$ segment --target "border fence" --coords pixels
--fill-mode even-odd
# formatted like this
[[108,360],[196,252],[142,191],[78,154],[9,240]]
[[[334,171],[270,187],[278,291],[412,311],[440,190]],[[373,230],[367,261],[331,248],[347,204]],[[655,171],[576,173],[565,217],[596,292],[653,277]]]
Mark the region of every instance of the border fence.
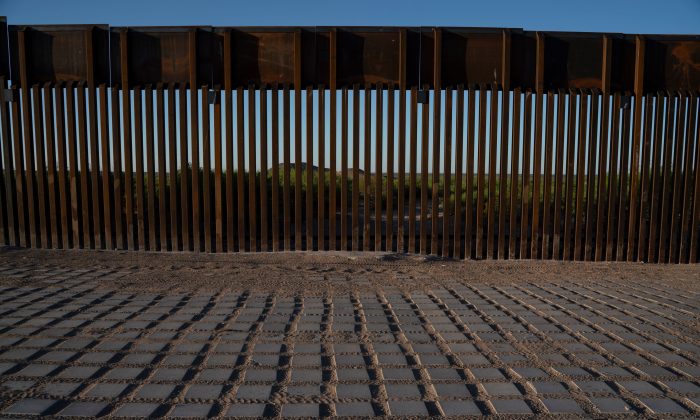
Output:
[[239,27],[110,27],[105,25],[9,26],[0,18],[0,151],[0,243],[25,247],[224,252],[302,250],[350,250],[422,253],[456,258],[544,259],[697,263],[700,240],[700,135],[698,110],[700,87],[700,37],[523,31],[519,29],[329,27],[277,28]]

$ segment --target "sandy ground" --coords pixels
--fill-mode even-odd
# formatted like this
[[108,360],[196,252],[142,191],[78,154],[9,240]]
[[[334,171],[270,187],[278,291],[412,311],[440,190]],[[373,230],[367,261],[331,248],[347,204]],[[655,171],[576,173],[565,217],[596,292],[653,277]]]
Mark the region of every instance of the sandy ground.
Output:
[[[679,417],[700,415],[700,298],[700,265],[665,265],[539,261],[454,261],[431,257],[376,253],[319,252],[222,254],[0,249],[0,257],[0,370],[0,416],[32,412],[69,417],[90,407],[99,416],[121,416],[129,409],[151,407],[153,415],[176,416],[188,410],[201,410],[201,416],[222,418],[255,408],[257,415],[285,417],[300,409],[308,417],[371,413],[381,416],[406,414],[410,417],[449,415],[456,402],[474,404],[476,415],[504,416],[510,403],[526,402],[520,413],[552,416],[554,403],[574,403],[566,418],[662,417],[668,403]],[[151,385],[172,386],[173,391],[162,397],[145,397],[140,393]],[[564,384],[565,394],[549,394],[535,388],[541,382]],[[349,386],[372,392],[363,397],[346,397],[341,391]],[[57,398],[50,389],[76,383],[76,389]],[[516,386],[516,395],[497,395],[492,389],[499,386]],[[181,379],[159,376],[175,367],[187,373]],[[268,394],[248,396],[250,386],[272,387]],[[142,372],[136,378],[112,377],[127,368]],[[367,373],[367,379],[343,378],[348,369]],[[621,404],[627,412],[605,411],[610,401]],[[88,377],[73,378],[74,369],[94,369]],[[450,396],[450,387],[467,387],[463,397]],[[402,385],[421,390],[411,397],[401,395]],[[98,394],[114,388],[126,387],[112,396]],[[215,379],[206,375],[227,370],[227,376]],[[190,391],[207,388],[208,395],[196,396]],[[76,337],[91,344],[73,348]],[[37,378],[35,372],[45,368],[54,370]],[[262,371],[274,372],[272,378],[260,378]],[[318,379],[303,376],[322,371]],[[588,392],[590,386],[609,390]],[[494,379],[487,372],[501,372]]]
[[[323,294],[332,291],[380,290],[387,287],[409,291],[425,289],[456,281],[478,284],[505,284],[513,282],[542,283],[569,281],[576,282],[629,281],[639,286],[658,283],[694,292],[700,291],[700,265],[662,265],[638,263],[537,261],[533,260],[497,261],[457,261],[428,256],[384,253],[322,252],[295,252],[212,254],[183,252],[173,253],[73,250],[31,250],[4,247],[0,251],[0,264],[15,264],[24,266],[29,262],[45,267],[98,270],[111,270],[124,273],[124,276],[115,276],[102,286],[138,291],[154,291],[171,290],[188,291],[205,290],[209,291],[228,290],[274,291],[280,295],[300,293]],[[12,277],[0,277],[0,285],[17,285],[31,280]]]

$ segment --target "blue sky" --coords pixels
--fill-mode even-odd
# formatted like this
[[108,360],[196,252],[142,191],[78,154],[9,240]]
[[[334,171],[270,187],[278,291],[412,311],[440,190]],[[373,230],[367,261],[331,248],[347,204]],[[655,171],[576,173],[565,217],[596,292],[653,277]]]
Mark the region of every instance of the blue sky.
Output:
[[[700,34],[700,0],[591,0],[576,3],[563,0],[518,0],[451,1],[439,0],[422,1],[408,0],[398,1],[356,0],[350,1],[322,0],[274,0],[250,2],[215,0],[119,0],[112,2],[89,0],[0,0],[0,15],[6,15],[10,24],[73,24],[96,23],[123,26],[207,25],[218,26],[447,26],[522,28],[528,30],[679,34]],[[302,118],[303,154],[305,160],[305,118]],[[375,142],[375,129],[372,121],[372,142]],[[360,157],[363,153],[365,142],[361,139]],[[364,116],[360,115],[360,126],[364,127]],[[326,140],[329,135],[329,124],[326,124]],[[329,160],[329,151],[326,147],[326,165]],[[314,138],[317,133],[315,115],[314,122]],[[258,138],[260,121],[256,119]],[[269,166],[273,164],[268,151]],[[315,151],[314,164],[319,161]],[[326,99],[326,113],[330,102]],[[348,129],[352,137],[352,123]],[[432,126],[429,139],[432,144]],[[372,168],[375,156],[372,150]],[[268,120],[268,136],[271,131]],[[386,120],[384,130],[386,139]]]
[[102,23],[116,26],[191,25],[237,26],[278,25],[290,26],[373,25],[513,27],[536,30],[685,34],[700,33],[700,0],[590,0],[577,2],[562,0],[464,0],[460,1],[432,0],[355,0],[349,1],[327,0],[261,0],[255,1],[209,0],[120,0],[116,1],[84,0],[0,0],[0,15],[7,15],[9,23]]

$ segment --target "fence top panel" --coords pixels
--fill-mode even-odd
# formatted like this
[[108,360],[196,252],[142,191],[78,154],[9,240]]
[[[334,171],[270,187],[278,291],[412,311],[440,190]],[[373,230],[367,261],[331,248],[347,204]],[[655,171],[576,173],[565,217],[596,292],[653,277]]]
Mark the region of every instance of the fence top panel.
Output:
[[[294,85],[294,80],[301,80],[302,87],[334,84],[339,87],[357,84],[402,84],[400,68],[405,67],[406,87],[430,85],[438,79],[443,87],[462,85],[495,85],[498,89],[518,87],[525,90],[589,89],[624,92],[700,89],[700,35],[646,35],[525,31],[521,29],[437,27],[112,27],[105,25],[10,25],[9,30],[9,52],[0,52],[0,76],[10,72],[15,83],[26,77],[30,83],[81,81],[112,85],[191,84],[229,87],[275,85]],[[300,75],[295,75],[295,44],[300,50]],[[25,74],[20,73],[20,58],[25,58]],[[0,19],[0,32],[6,23]],[[436,79],[434,72],[436,68],[441,70]]]
[[7,23],[6,17],[0,16],[0,77],[10,78],[9,53],[9,48],[7,36],[8,36]]
[[40,26],[9,26],[10,48],[10,58],[13,80],[20,82],[24,76],[21,72],[21,64],[24,59],[27,82],[30,85],[37,83],[52,82],[79,81],[103,83],[109,82],[109,65],[110,59],[108,25],[44,25]]

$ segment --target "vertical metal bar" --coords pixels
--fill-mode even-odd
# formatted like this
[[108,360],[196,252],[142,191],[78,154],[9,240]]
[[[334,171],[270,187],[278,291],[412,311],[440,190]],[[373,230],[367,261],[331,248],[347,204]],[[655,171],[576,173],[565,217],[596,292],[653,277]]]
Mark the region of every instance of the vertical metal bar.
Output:
[[310,85],[306,89],[306,125],[305,129],[306,139],[306,152],[305,173],[306,177],[305,200],[306,203],[305,208],[306,242],[305,246],[306,250],[311,251],[315,249],[313,245],[314,239],[313,231],[314,225],[313,220],[314,212],[313,199],[314,195],[313,182],[313,91]]
[[648,247],[647,236],[649,232],[649,220],[650,206],[649,199],[652,183],[652,178],[650,177],[651,143],[652,134],[651,129],[652,125],[653,101],[653,95],[647,94],[645,98],[644,123],[642,135],[643,137],[640,190],[639,227],[638,236],[637,259],[640,261],[647,261],[647,253]]
[[[346,86],[342,91],[341,108],[341,186],[340,221],[341,225],[340,250],[348,250],[348,156],[349,152],[348,143],[348,90]],[[359,158],[358,153],[359,136],[358,131],[359,117],[357,117],[359,108],[358,93],[358,86],[355,85],[353,91],[353,174],[352,197],[352,250],[357,250],[359,246],[359,227],[358,204],[359,198],[358,181],[359,177],[358,172]],[[335,184],[331,187],[335,190]]]
[[188,117],[187,106],[187,96],[186,83],[179,84],[178,101],[178,109],[179,107],[178,117],[180,124],[179,136],[180,146],[180,188],[181,210],[181,246],[180,250],[192,250],[191,240],[190,239],[191,225],[190,200],[191,182],[190,170],[189,166],[187,124]]
[[661,186],[659,190],[661,195],[661,217],[659,221],[660,228],[658,244],[658,262],[665,263],[668,261],[668,239],[669,235],[668,230],[669,210],[669,194],[671,191],[671,176],[672,156],[674,139],[673,136],[673,123],[676,118],[676,97],[670,93],[667,97],[666,113],[663,143],[665,147],[663,155],[663,177]]
[[[0,139],[0,244],[7,245],[11,245],[9,234],[9,226],[6,227],[7,213],[13,213],[13,207],[7,205],[11,198],[6,198],[13,193],[11,190],[6,190],[5,185],[5,179],[9,177],[9,172],[6,173],[4,166],[4,156],[10,152],[4,149],[2,139]],[[0,84],[0,89],[4,90],[4,86]]]
[[508,135],[511,121],[510,112],[510,76],[511,36],[509,30],[502,30],[502,37],[501,62],[502,60],[501,75],[502,101],[501,124],[501,142],[499,184],[499,197],[498,248],[498,259],[506,259],[506,220],[508,201],[507,191],[508,177]]
[[138,250],[146,250],[145,225],[145,216],[144,183],[143,148],[142,107],[141,89],[139,85],[134,88],[134,127],[135,135],[134,142],[136,166],[136,194],[137,208],[138,242]]
[[78,127],[80,147],[80,175],[81,189],[80,193],[82,204],[82,217],[81,221],[83,240],[82,247],[91,249],[90,220],[89,181],[88,152],[88,144],[86,123],[85,116],[86,109],[85,102],[85,85],[82,81],[78,86],[77,90],[78,96],[77,100],[78,112]]
[[[461,258],[462,224],[462,203],[463,181],[463,168],[464,138],[464,90],[463,85],[459,84],[457,88],[457,100],[455,120],[455,189],[454,198],[455,202],[454,209],[454,224],[453,233],[454,239],[453,244],[453,257],[457,259]],[[466,203],[469,204],[469,199]]]
[[[26,241],[26,246],[41,246],[40,236],[40,232],[37,227],[37,216],[35,212],[35,175],[33,137],[32,133],[30,104],[31,102],[26,59],[27,55],[25,40],[25,36],[27,29],[23,29],[18,32],[19,62],[19,68],[21,85],[20,89],[21,95],[22,129],[22,135],[24,142],[26,197],[28,212],[28,217],[25,222],[29,228],[29,234]],[[16,131],[19,131],[19,125],[13,124]]]
[[582,252],[584,212],[585,162],[585,154],[587,143],[587,136],[588,96],[587,92],[582,90],[579,111],[579,118],[578,122],[579,134],[577,143],[578,149],[577,155],[578,163],[577,171],[575,215],[574,250],[574,260],[581,260],[583,255]]
[[[233,128],[233,101],[232,64],[232,37],[231,30],[229,29],[224,32],[223,46],[224,50],[224,91],[225,105],[224,107],[226,154],[226,251],[231,252],[235,250],[234,241],[234,236],[236,221],[234,202],[234,151]],[[275,224],[276,209],[275,205],[276,203],[274,194],[277,180],[275,179],[274,175],[278,162],[273,157],[273,245],[280,245],[275,240],[276,229],[279,224]],[[275,85],[273,92],[273,144],[277,139],[277,135],[274,129],[279,114],[276,112],[277,98],[275,95],[278,91]]]
[[592,91],[589,131],[588,164],[587,182],[586,203],[587,207],[586,212],[585,239],[584,257],[585,261],[593,261],[595,245],[593,231],[595,218],[594,214],[595,206],[595,202],[594,198],[595,192],[596,164],[596,152],[599,148],[598,139],[598,126],[599,104],[600,97],[598,91]]
[[441,93],[442,37],[442,31],[438,28],[433,28],[434,46],[434,68],[433,72],[434,76],[433,89],[434,93],[433,98],[433,133],[432,144],[433,148],[432,153],[432,174],[431,217],[430,221],[431,227],[431,240],[430,253],[433,255],[439,255],[439,231],[438,227],[439,223],[439,193],[440,172],[441,118]]
[[279,210],[279,182],[280,178],[279,171],[279,166],[280,162],[279,153],[280,148],[279,143],[279,91],[276,83],[272,88],[272,182],[270,186],[271,192],[272,218],[272,251],[280,251],[280,246],[279,229],[280,225]]
[[[4,173],[5,203],[7,207],[7,212],[8,228],[7,233],[9,241],[5,243],[9,245],[19,245],[18,236],[19,230],[15,223],[15,211],[20,210],[20,205],[15,199],[15,188],[12,182],[14,169],[12,160],[12,147],[10,133],[10,120],[9,109],[6,100],[0,101],[0,131],[3,154]],[[0,77],[0,89],[7,89],[7,84],[4,77]],[[63,224],[64,228],[68,224]]]
[[[51,247],[56,248],[60,248],[59,235],[60,227],[57,222],[56,193],[56,168],[54,130],[54,104],[51,83],[47,82],[43,87],[44,123],[46,150],[46,184],[48,195],[48,207]],[[0,225],[2,221],[0,218]]]
[[685,146],[687,129],[686,125],[689,119],[686,117],[687,111],[687,94],[682,91],[679,98],[680,102],[680,110],[677,118],[674,159],[673,180],[673,193],[670,222],[670,244],[668,256],[668,262],[673,263],[677,262],[679,243],[679,220],[681,211],[682,177],[683,150]]
[[451,192],[451,176],[452,124],[452,99],[453,94],[452,90],[449,86],[445,92],[445,134],[443,170],[444,177],[443,190],[443,232],[442,251],[441,255],[444,257],[449,257],[451,253],[450,228],[450,223],[451,217],[450,212],[451,208],[450,204]]
[[[23,160],[23,147],[20,126],[20,100],[16,99],[11,106],[12,130],[13,144],[15,163],[15,181],[17,196],[17,205],[19,240],[19,245],[23,247],[31,246],[30,231],[28,228],[31,222],[27,213],[28,208],[32,208],[28,204],[29,194],[29,190],[25,188],[25,168]],[[14,98],[19,98],[16,85],[11,86],[11,92]],[[71,144],[76,143],[71,140]],[[75,168],[71,170],[75,173]],[[78,167],[71,165],[72,168]],[[73,135],[72,139],[76,138]]]
[[680,233],[680,253],[677,261],[680,263],[688,263],[688,251],[690,235],[689,228],[689,219],[691,212],[692,189],[693,157],[693,151],[696,154],[700,153],[698,149],[698,143],[693,142],[693,134],[695,130],[696,122],[696,117],[698,110],[697,96],[695,92],[691,92],[689,98],[690,103],[689,106],[690,110],[689,123],[687,127],[687,137],[684,168],[683,172],[685,177],[683,182],[684,186],[682,210],[680,222],[681,226]]
[[520,178],[519,173],[520,145],[520,137],[521,109],[522,93],[520,88],[515,88],[513,94],[514,99],[513,110],[513,124],[511,128],[511,157],[510,204],[509,233],[509,259],[516,259],[518,250],[517,246],[518,228],[517,219],[518,213],[518,187]]
[[214,112],[214,157],[215,161],[214,188],[215,232],[215,252],[223,252],[223,240],[224,236],[223,227],[223,212],[225,204],[223,200],[223,178],[222,180],[223,166],[222,137],[221,123],[221,91],[218,86],[214,91],[215,99],[213,106]]
[[100,192],[99,159],[99,142],[97,130],[97,105],[96,90],[94,72],[95,67],[93,49],[93,28],[85,30],[85,44],[87,71],[88,109],[87,122],[88,120],[90,151],[90,166],[91,178],[90,182],[91,188],[90,205],[93,214],[92,219],[92,231],[94,238],[93,246],[100,250],[103,246],[102,235],[103,219],[102,208],[99,204]]
[[531,250],[530,251],[532,260],[540,257],[539,252],[541,248],[540,242],[541,234],[540,222],[541,184],[542,136],[543,105],[544,92],[540,90],[536,92],[535,101],[535,134],[534,143],[532,151],[533,166],[532,179],[533,177],[532,190]]
[[[72,248],[80,248],[81,239],[80,234],[80,229],[81,225],[80,221],[79,200],[79,173],[77,152],[78,140],[76,134],[74,89],[73,82],[68,82],[66,89],[67,132],[68,152],[68,160],[70,168],[69,178],[70,184],[70,202],[72,226]],[[19,150],[16,145],[14,150]],[[18,176],[18,184],[21,179]],[[20,216],[25,213],[21,211]],[[14,123],[13,126],[18,127]]]
[[325,122],[326,118],[325,111],[325,87],[321,85],[317,89],[318,94],[317,111],[318,116],[317,131],[318,169],[317,211],[317,224],[318,250],[327,250],[325,238],[326,236],[325,222],[326,218],[325,213],[325,182],[326,178],[325,167]]
[[[473,183],[474,170],[475,127],[476,116],[475,103],[475,91],[474,87],[468,87],[468,116],[469,114],[466,160],[466,185],[465,240],[465,259],[472,259],[472,236],[474,222],[473,207],[474,209],[473,196],[474,181]],[[477,246],[476,257],[481,258]]]
[[[359,89],[359,85],[355,84],[353,88],[353,134],[352,193],[352,223],[351,227],[352,231],[352,251],[359,251],[360,231],[359,214],[360,180],[359,176],[360,156],[360,139]],[[346,87],[343,91],[342,115],[341,126],[342,134],[341,147],[343,155],[341,178],[341,250],[347,250],[347,209],[348,181],[347,177],[348,133],[348,92]]]
[[656,96],[656,102],[654,108],[655,117],[654,126],[654,149],[652,169],[652,196],[650,212],[648,256],[647,258],[648,262],[655,262],[658,254],[658,246],[657,239],[659,232],[659,225],[658,220],[661,207],[661,200],[660,196],[663,192],[663,172],[661,156],[663,151],[662,147],[664,112],[664,104],[668,109],[670,106],[670,102],[665,101],[663,95],[659,92]]
[[547,94],[545,140],[544,180],[543,203],[543,221],[542,225],[543,233],[542,237],[541,256],[542,259],[551,259],[550,244],[552,236],[552,226],[551,222],[552,204],[551,200],[552,188],[552,158],[553,150],[554,98],[554,92],[550,90]]
[[[64,87],[60,84],[54,85],[54,92],[56,104],[56,147],[58,162],[58,185],[61,229],[62,249],[69,249],[71,246],[71,227],[69,190],[67,190],[68,184],[67,173],[67,157],[65,132]],[[120,139],[117,135],[112,144],[120,144]],[[116,227],[121,228],[121,222]],[[15,235],[11,234],[14,242]],[[124,248],[122,242],[120,248]],[[10,166],[12,161],[9,161]]]
[[640,158],[642,113],[642,101],[644,90],[645,45],[645,40],[641,37],[637,35],[636,40],[635,75],[634,76],[634,103],[633,134],[631,156],[630,181],[629,220],[627,251],[626,261],[634,261],[636,256],[637,226],[638,218],[637,214],[638,198],[638,170],[640,162]]
[[200,181],[199,132],[199,125],[198,121],[199,113],[199,105],[197,87],[197,30],[193,28],[189,34],[189,65],[190,113],[190,152],[192,163],[191,182],[192,180],[192,228],[194,247],[195,253],[201,250],[200,228],[201,224],[200,203]]
[[289,86],[285,84],[283,96],[283,110],[284,150],[283,149],[284,167],[283,194],[284,216],[284,250],[291,251],[291,213],[290,190],[290,147],[291,143],[290,132],[290,99]]
[[520,254],[520,259],[525,259],[529,257],[528,252],[529,248],[528,233],[530,225],[529,222],[530,177],[529,179],[530,163],[530,153],[532,141],[531,123],[532,121],[532,95],[529,90],[525,95],[524,119],[523,130],[523,152],[522,175],[522,191],[521,200],[522,204],[521,211]]
[[178,188],[176,129],[176,123],[177,119],[175,105],[175,87],[173,82],[168,85],[167,97],[168,121],[168,145],[169,167],[168,179],[169,185],[169,195],[170,217],[169,221],[170,231],[170,245],[167,250],[178,250],[178,235],[181,228],[178,215]]
[[[371,231],[371,222],[370,218],[371,212],[370,194],[371,184],[371,149],[372,145],[371,140],[371,87],[369,83],[365,85],[364,94],[364,109],[365,113],[364,118],[364,168],[363,211],[363,244],[362,251],[370,251]],[[354,119],[357,116],[353,115]]]
[[375,219],[375,237],[374,250],[379,252],[382,248],[382,213],[383,205],[382,201],[383,179],[382,164],[383,160],[382,155],[382,149],[384,140],[383,135],[383,86],[381,82],[377,84],[375,92],[376,96],[375,137],[375,184],[374,189],[375,197],[374,201]]
[[[129,250],[135,249],[134,231],[133,190],[133,170],[132,135],[131,118],[132,114],[131,105],[131,97],[129,80],[128,43],[128,30],[125,28],[120,31],[120,53],[121,73],[122,87],[121,85],[122,107],[122,130],[124,138],[124,180],[125,222],[127,246]],[[71,188],[71,199],[73,199],[73,188]],[[68,87],[72,94],[72,86],[68,86]],[[183,180],[186,179],[183,169]],[[77,241],[74,234],[74,241]]]
[[484,258],[485,250],[483,241],[484,239],[484,195],[486,140],[486,87],[481,85],[479,91],[479,122],[478,163],[477,188],[476,223],[476,258],[480,259]]
[[[13,166],[12,161],[12,148],[10,134],[10,124],[9,109],[5,100],[0,100],[0,142],[2,143],[3,157],[2,165],[4,165],[3,171],[5,196],[3,203],[6,207],[8,224],[6,245],[18,245],[18,239],[16,235],[14,212],[20,208],[15,205],[15,190],[12,183]],[[4,77],[0,77],[0,89],[6,90],[7,85]],[[4,234],[0,239],[5,239]],[[1,225],[3,220],[0,220]]]
[[611,112],[612,122],[611,126],[612,136],[612,143],[610,147],[610,167],[608,185],[608,210],[607,225],[608,223],[606,254],[605,261],[613,261],[615,254],[615,230],[616,210],[618,186],[617,164],[619,159],[618,153],[618,148],[620,144],[620,94],[616,93],[613,99],[613,106]]
[[110,176],[110,145],[108,121],[107,92],[106,86],[102,83],[99,87],[100,138],[101,143],[102,181],[102,198],[104,221],[103,227],[105,234],[104,246],[108,249],[116,249],[113,233],[112,210],[112,201],[111,194],[112,192]]
[[256,93],[255,86],[251,84],[248,88],[248,149],[249,154],[248,177],[249,214],[248,221],[249,231],[250,251],[255,253],[258,249],[257,244],[257,221],[258,213],[256,192],[257,194],[256,177],[257,177],[256,152],[257,137],[256,130]]
[[31,98],[33,107],[33,113],[30,117],[34,123],[34,143],[33,148],[36,161],[36,179],[37,209],[38,213],[40,234],[36,244],[37,247],[50,247],[49,227],[47,221],[47,209],[46,182],[45,147],[44,128],[43,130],[42,119],[41,98],[38,84],[31,87]]
[[211,149],[210,126],[210,115],[209,88],[208,84],[201,87],[201,107],[202,129],[202,158],[203,168],[202,172],[203,218],[203,223],[204,251],[208,253],[212,252],[212,244],[213,240],[211,219],[212,211],[211,200],[212,196],[211,191]]
[[605,261],[613,261],[615,250],[614,246],[615,235],[614,231],[615,225],[615,212],[617,200],[617,178],[618,146],[620,137],[619,128],[620,112],[619,114],[621,97],[619,93],[614,94],[612,109],[610,113],[612,119],[611,128],[610,165],[608,180],[608,197],[607,231],[606,238],[607,240]]
[[155,161],[154,126],[153,99],[153,91],[151,85],[147,85],[145,91],[145,118],[146,140],[146,157],[147,173],[146,177],[147,205],[148,210],[147,219],[147,226],[149,234],[148,239],[148,248],[152,251],[158,250],[157,243],[157,234],[158,224],[156,220]]
[[261,251],[269,251],[268,224],[268,171],[268,144],[267,123],[268,119],[267,114],[267,88],[263,85],[260,89],[260,101],[259,103],[260,109],[260,174],[259,179],[260,187],[260,237]]
[[507,198],[508,170],[508,136],[510,121],[510,112],[509,108],[510,102],[510,91],[504,86],[502,92],[501,106],[500,129],[501,134],[500,139],[500,157],[498,199],[498,259],[506,259],[506,221],[508,197]]
[[302,68],[301,62],[302,58],[301,53],[301,30],[296,30],[294,34],[294,117],[295,173],[294,202],[295,227],[294,250],[302,250],[302,237],[303,233],[302,228],[302,141],[301,124],[302,126],[301,93]]
[[[598,175],[598,183],[597,187],[598,191],[596,238],[595,261],[602,261],[605,250],[605,243],[604,239],[605,231],[604,222],[608,223],[610,221],[606,217],[606,208],[611,203],[607,200],[608,194],[606,191],[606,182],[609,182],[612,173],[607,173],[607,152],[610,144],[609,121],[611,114],[610,109],[610,90],[612,75],[612,41],[609,35],[603,35],[603,42],[602,67],[602,103],[601,132],[600,159]],[[614,111],[612,115],[616,115]]]
[[394,248],[393,210],[394,184],[394,125],[395,119],[394,108],[395,104],[394,87],[394,83],[388,84],[387,101],[387,164],[386,199],[386,245],[385,250],[391,252]]
[[280,207],[279,202],[279,116],[279,94],[278,85],[274,84],[272,90],[272,102],[271,106],[272,118],[271,124],[272,134],[272,173],[271,196],[272,218],[272,247],[273,251],[277,251],[281,250],[279,236],[279,211]]
[[409,204],[408,247],[408,253],[416,253],[416,234],[415,230],[416,226],[416,180],[417,158],[417,90],[415,86],[411,89],[410,122],[409,171]]
[[114,214],[116,238],[115,244],[117,249],[121,250],[125,249],[125,241],[123,219],[123,198],[122,163],[122,143],[120,127],[120,95],[118,86],[111,87],[111,120],[112,136],[111,140],[112,144],[113,187],[114,207]]
[[561,248],[562,242],[562,198],[564,197],[563,186],[563,171],[565,155],[564,152],[564,143],[566,123],[565,111],[566,95],[565,90],[559,90],[557,97],[557,130],[556,145],[555,170],[555,187],[554,204],[553,227],[553,241],[552,250],[553,258],[558,260],[562,258]]
[[[421,152],[421,204],[420,227],[420,254],[428,254],[427,228],[428,200],[428,188],[429,136],[429,107],[423,106],[421,111],[422,117],[422,124],[421,129],[422,133]],[[423,88],[427,95],[429,87],[426,83]]]
[[574,197],[574,174],[576,147],[576,132],[577,122],[576,113],[579,94],[572,89],[569,94],[568,115],[568,134],[567,138],[566,169],[566,189],[564,217],[564,245],[563,260],[571,260],[572,244],[572,232],[573,228],[572,223],[575,215],[573,215]]
[[[238,245],[238,250],[242,252],[248,250],[246,246],[246,238],[245,234],[246,230],[245,213],[246,213],[245,204],[245,155],[244,106],[244,97],[243,88],[239,86],[236,91],[236,117],[237,139],[237,211],[238,227],[237,231]],[[284,117],[288,121],[288,112]],[[287,95],[286,99],[288,99],[288,90],[285,90]],[[284,174],[288,174],[287,167]],[[288,164],[288,158],[285,162]],[[288,157],[287,153],[284,157]]]
[[[337,164],[336,160],[337,148],[336,144],[337,128],[337,90],[337,84],[336,80],[337,76],[337,29],[332,29],[330,33],[329,46],[329,81],[330,109],[329,107],[330,129],[329,158],[330,162],[329,181],[329,189],[328,194],[329,198],[328,217],[329,245],[329,250],[336,250],[336,242],[337,232],[336,223],[337,213],[336,194],[337,188],[336,184]],[[346,147],[342,153],[347,153]]]
[[629,103],[622,109],[623,116],[621,150],[620,171],[619,204],[618,210],[619,214],[618,220],[617,249],[616,257],[617,261],[624,261],[626,258],[625,248],[627,244],[625,236],[627,229],[627,220],[628,214],[627,210],[628,190],[628,181],[630,137],[630,107]]
[[496,199],[497,164],[498,136],[497,132],[498,128],[498,92],[496,84],[494,82],[492,86],[490,104],[490,115],[489,119],[490,125],[488,138],[489,142],[488,194],[487,219],[487,259],[493,259],[495,254],[495,246],[496,232],[497,228],[495,224]]
[[156,93],[157,125],[158,181],[158,204],[160,243],[158,249],[164,251],[168,249],[167,243],[168,243],[167,229],[166,202],[167,186],[165,138],[165,124],[166,118],[164,108],[164,96],[162,84],[158,84]]
[[596,228],[595,261],[602,261],[605,249],[605,242],[604,240],[605,230],[607,198],[606,183],[610,177],[609,173],[607,172],[608,162],[607,152],[610,144],[610,136],[608,131],[610,112],[610,96],[607,92],[603,92],[601,106],[601,121],[599,155],[599,163],[597,193],[598,198],[596,216]]
[[696,132],[695,146],[696,144],[695,163],[695,175],[693,199],[694,199],[693,206],[692,221],[690,231],[690,246],[689,263],[698,263],[698,250],[700,243],[700,238],[698,237],[700,234],[700,157],[700,123],[696,131]]
[[531,248],[530,251],[532,259],[538,259],[541,248],[539,243],[541,236],[539,222],[540,224],[540,201],[541,191],[540,187],[542,144],[542,121],[544,90],[544,73],[545,51],[545,35],[540,32],[536,32],[536,59],[535,92],[535,135],[532,153],[533,164],[532,207]]
[[398,169],[397,180],[398,184],[397,195],[397,239],[396,243],[397,252],[401,253],[406,250],[405,243],[405,192],[406,142],[406,88],[407,90],[406,77],[407,47],[407,33],[406,29],[401,29],[399,33],[399,101],[398,154]]

